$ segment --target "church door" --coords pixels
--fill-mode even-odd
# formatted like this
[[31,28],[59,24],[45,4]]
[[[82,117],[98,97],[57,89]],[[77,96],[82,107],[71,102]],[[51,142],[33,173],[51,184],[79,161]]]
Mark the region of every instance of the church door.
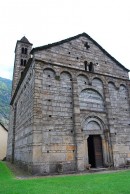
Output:
[[91,164],[91,167],[97,168],[98,167],[103,167],[103,160],[102,147],[102,143],[100,135],[91,135],[89,136],[87,142],[88,140],[88,152],[89,164]]

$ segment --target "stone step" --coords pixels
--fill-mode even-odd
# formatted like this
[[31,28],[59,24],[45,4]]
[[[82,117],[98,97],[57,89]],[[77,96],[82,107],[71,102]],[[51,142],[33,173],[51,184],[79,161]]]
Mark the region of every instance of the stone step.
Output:
[[88,171],[92,173],[93,173],[105,171],[108,171],[108,168],[92,168]]

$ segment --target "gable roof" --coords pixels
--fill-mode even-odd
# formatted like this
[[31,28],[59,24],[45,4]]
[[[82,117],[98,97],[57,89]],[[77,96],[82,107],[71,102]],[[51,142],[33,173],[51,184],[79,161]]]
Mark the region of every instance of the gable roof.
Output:
[[4,128],[4,130],[8,132],[8,131],[0,121],[0,125]]
[[102,50],[103,54],[104,53],[115,62],[122,68],[128,72],[130,71],[130,70],[125,67],[112,56],[101,46],[93,39],[87,34],[86,33],[83,33],[79,34],[75,36],[59,41],[54,43],[42,46],[33,48],[31,52],[31,54],[35,53],[35,52],[47,49],[52,47],[55,46],[62,45],[60,44],[66,43],[70,41],[78,38],[82,36],[86,37],[87,38],[93,42],[98,48]]

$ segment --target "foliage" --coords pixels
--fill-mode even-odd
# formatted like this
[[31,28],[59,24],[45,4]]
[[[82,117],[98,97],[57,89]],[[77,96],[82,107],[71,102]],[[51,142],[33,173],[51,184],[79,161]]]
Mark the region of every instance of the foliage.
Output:
[[2,78],[0,76],[0,122],[6,127],[8,127],[9,117],[9,113],[10,105],[9,107],[11,96],[11,91],[12,85],[12,81],[8,79]]
[[126,171],[113,173],[96,174],[76,175],[71,176],[51,177],[36,178],[30,179],[17,179],[12,175],[10,171],[3,162],[0,162],[0,194],[62,194],[105,194],[126,194],[130,193],[130,171]]
[[55,76],[55,79],[59,81],[60,80],[60,76]]

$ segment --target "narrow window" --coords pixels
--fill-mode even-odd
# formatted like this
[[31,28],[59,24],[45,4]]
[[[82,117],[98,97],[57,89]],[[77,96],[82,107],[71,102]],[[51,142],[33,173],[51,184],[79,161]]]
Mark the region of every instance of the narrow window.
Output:
[[25,48],[25,52],[23,53],[27,54],[27,48]]
[[85,69],[86,72],[87,70],[87,65],[88,67],[87,61],[84,61]]
[[24,60],[24,67],[26,64],[26,60]]
[[23,66],[23,59],[21,59],[21,66]]
[[22,54],[24,54],[24,48],[22,46]]
[[90,72],[94,72],[94,67],[92,62],[90,62],[89,66],[89,70]]

